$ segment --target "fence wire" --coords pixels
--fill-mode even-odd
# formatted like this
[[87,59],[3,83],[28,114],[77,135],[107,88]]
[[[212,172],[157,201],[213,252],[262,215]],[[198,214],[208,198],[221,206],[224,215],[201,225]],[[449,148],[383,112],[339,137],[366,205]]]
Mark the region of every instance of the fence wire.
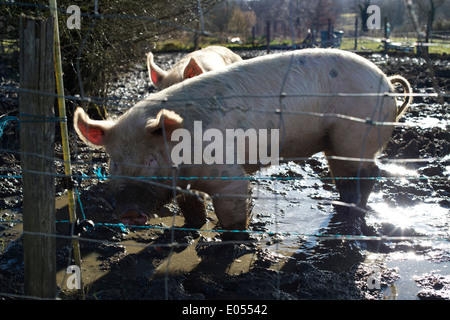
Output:
[[[389,180],[448,181],[449,176],[410,176],[398,175],[394,176],[316,177],[312,178],[303,176],[285,177],[277,177],[261,174],[243,177],[222,177],[178,176],[180,167],[160,167],[174,170],[172,176],[153,176],[145,177],[111,176],[101,171],[102,165],[89,160],[78,160],[80,156],[79,149],[75,147],[75,159],[71,161],[76,173],[69,177],[62,173],[33,172],[33,173],[51,175],[58,179],[70,178],[75,184],[78,197],[77,201],[82,213],[84,204],[81,199],[79,191],[83,189],[83,182],[93,182],[118,180],[141,181],[152,186],[172,190],[174,199],[178,192],[198,197],[198,193],[194,190],[178,187],[177,182],[181,180],[227,180],[244,179],[255,183],[255,187],[259,189],[258,182],[264,180],[306,180],[311,179],[323,181],[340,180],[361,180],[370,179],[380,181]],[[378,97],[378,104],[386,97],[405,98],[409,96],[414,97],[448,99],[450,94],[446,92],[420,93],[405,94],[384,92],[351,94],[347,93],[325,94],[309,93],[292,95],[284,93],[284,87],[289,75],[289,67],[276,94],[254,95],[233,95],[219,98],[224,99],[279,99],[279,107],[273,111],[264,111],[241,107],[221,108],[224,112],[235,110],[247,113],[250,118],[253,113],[263,113],[268,112],[280,115],[280,128],[284,127],[283,116],[300,115],[310,117],[326,118],[330,117],[368,125],[368,131],[373,127],[388,126],[402,128],[417,128],[416,124],[405,122],[373,121],[369,118],[364,119],[341,114],[332,114],[316,112],[292,112],[283,109],[283,99],[288,98],[315,97]],[[278,230],[280,196],[275,192],[273,196],[263,196],[258,193],[252,195],[252,199],[274,201],[275,231],[259,230],[249,230],[243,231],[251,235],[274,236],[290,236],[320,240],[373,241],[441,241],[446,242],[450,240],[448,235],[404,236],[335,234],[283,232]],[[120,224],[95,222],[95,226],[104,226],[128,230],[160,230],[170,232],[170,243],[131,243],[126,245],[142,248],[159,248],[164,247],[169,249],[167,267],[165,278],[165,297],[169,299],[168,284],[170,260],[175,249],[189,246],[193,243],[178,243],[175,239],[175,231],[224,234],[229,233],[242,232],[242,230],[227,230],[219,228],[207,229],[176,227],[174,214],[171,226],[148,225],[140,226],[127,226]],[[165,25],[175,29],[205,36],[216,36],[205,30],[201,2],[198,0],[198,7],[201,19],[201,29],[199,30],[146,16],[134,16],[123,14],[99,14],[97,8],[95,13],[82,12],[81,15],[92,20],[79,49],[78,58],[80,57],[90,33],[95,27],[95,21],[99,19],[132,19]],[[123,106],[123,101],[130,105],[140,100],[131,97],[110,98],[85,96],[79,63],[80,59],[76,59],[76,67],[81,96],[65,95],[64,99],[75,102],[73,104],[95,103],[104,106],[112,111],[117,111],[117,106]],[[381,158],[376,160],[372,159],[336,156],[324,156],[326,160],[390,163],[396,164],[417,163],[434,163],[447,164],[449,160],[448,154],[441,157],[395,159]],[[9,130],[14,127],[18,128],[23,121],[21,117],[26,116],[18,112],[17,116],[0,116],[0,139],[3,139],[0,149],[0,153],[10,153],[19,157],[22,153],[3,143]],[[40,95],[59,97],[53,92],[45,92],[29,90],[9,84],[0,86],[0,93],[32,93]],[[0,177],[3,181],[22,178],[23,169],[2,167]],[[201,244],[208,246],[218,246],[230,244],[253,244],[259,242],[258,238],[247,240],[224,240],[220,242],[210,241]],[[25,234],[13,226],[20,223],[20,220],[0,221],[2,234],[9,233]],[[10,6],[35,7],[46,11],[48,6],[22,2],[8,2],[1,1],[0,6]],[[116,241],[80,236],[75,237],[83,242],[111,245],[117,245]],[[325,205],[344,206],[360,210],[364,214],[371,211],[358,208],[353,204],[334,200],[320,202]],[[207,98],[191,96],[173,102],[183,102],[190,106]],[[208,200],[212,200],[219,197],[248,198],[248,195],[236,194],[210,194]],[[307,161],[311,157],[281,158],[280,163]],[[55,117],[27,121],[37,121],[54,122],[69,121],[65,118]],[[4,292],[0,292],[0,296],[16,298],[36,298]],[[71,241],[72,236],[58,234],[44,235]],[[65,161],[57,158],[52,159],[61,167]],[[134,163],[120,163],[125,166],[140,168]],[[72,257],[69,253],[67,266],[72,265]],[[295,200],[283,195],[283,201]],[[60,13],[66,14],[64,8],[59,8]],[[88,165],[90,172],[83,172]],[[277,288],[279,292],[280,283],[278,278]],[[64,287],[65,277],[60,287]],[[29,233],[37,236],[43,234]],[[61,224],[67,221],[56,221]],[[279,250],[277,241],[276,253]],[[42,157],[40,154],[31,156]],[[189,166],[183,164],[183,169]]]

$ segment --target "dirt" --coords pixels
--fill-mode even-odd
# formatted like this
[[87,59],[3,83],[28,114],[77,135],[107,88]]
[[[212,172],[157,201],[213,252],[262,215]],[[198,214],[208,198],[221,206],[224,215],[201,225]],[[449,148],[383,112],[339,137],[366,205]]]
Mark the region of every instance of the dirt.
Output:
[[[339,223],[333,220],[335,209],[330,201],[337,200],[337,191],[329,179],[330,174],[324,158],[319,154],[300,164],[287,163],[263,173],[273,178],[296,178],[288,179],[259,180],[253,183],[254,206],[249,239],[238,243],[224,241],[217,229],[217,220],[209,204],[207,224],[200,230],[187,229],[176,205],[168,204],[161,211],[151,213],[148,224],[142,228],[133,228],[117,225],[120,213],[109,180],[80,178],[77,182],[77,216],[82,220],[92,220],[79,229],[81,234],[82,272],[86,299],[180,299],[184,300],[227,299],[283,300],[318,299],[356,300],[363,299],[450,299],[450,247],[449,243],[450,193],[450,122],[449,97],[417,97],[400,122],[413,125],[397,127],[386,149],[380,157],[382,172],[369,201],[369,209],[365,219],[371,234],[366,238],[324,237],[346,234]],[[23,250],[21,238],[22,202],[17,122],[9,121],[4,128],[0,156],[1,183],[0,188],[0,299],[18,299],[24,295]],[[429,60],[397,54],[390,55],[366,54],[367,58],[373,61],[387,74],[401,74],[409,80],[416,93],[450,93],[450,64],[447,56],[436,56]],[[119,99],[112,113],[118,113],[155,90],[149,83],[145,67],[141,64],[111,85],[110,97]],[[79,141],[72,140],[72,158],[87,161],[89,165],[75,165],[75,173],[91,175],[95,172],[108,174],[107,158],[104,153],[91,150]],[[79,299],[79,292],[68,289],[66,268],[74,263],[70,240],[57,237],[58,298]],[[66,197],[61,182],[57,180],[57,235],[70,235],[67,212]],[[18,116],[18,98],[16,93],[0,91],[1,110],[4,116]],[[164,69],[169,68],[182,54],[158,54],[155,61]],[[10,70],[2,75],[2,84],[17,86],[17,75]],[[430,159],[426,161],[414,160],[392,164],[385,159]],[[245,59],[265,52],[240,52]],[[57,143],[56,158],[61,159],[60,148]],[[60,161],[56,171],[63,172]],[[394,240],[394,235],[407,238]]]

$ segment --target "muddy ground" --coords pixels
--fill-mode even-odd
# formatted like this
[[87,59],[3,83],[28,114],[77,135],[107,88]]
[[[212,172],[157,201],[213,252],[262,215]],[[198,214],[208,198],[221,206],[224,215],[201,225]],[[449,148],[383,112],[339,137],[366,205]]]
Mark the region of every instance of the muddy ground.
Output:
[[[299,164],[287,163],[264,173],[270,177],[297,178],[286,180],[263,180],[253,183],[254,206],[249,239],[240,243],[223,241],[221,233],[216,231],[217,219],[209,205],[207,224],[199,231],[182,228],[184,223],[176,204],[169,204],[161,211],[152,214],[145,228],[128,228],[118,225],[117,203],[108,179],[78,179],[77,214],[82,219],[92,220],[95,226],[87,226],[81,233],[82,270],[86,299],[270,299],[346,299],[450,299],[450,247],[449,243],[450,193],[450,98],[416,97],[414,103],[400,122],[414,125],[397,127],[381,159],[431,159],[427,161],[386,162],[369,201],[365,220],[370,231],[367,238],[344,238],[345,230],[332,219],[335,209],[331,202],[338,199],[336,189],[330,181],[325,159],[319,154]],[[0,299],[17,299],[24,295],[23,252],[21,237],[22,204],[19,154],[18,149],[17,123],[12,120],[5,124],[0,155],[0,233]],[[448,56],[437,56],[428,60],[393,53],[388,56],[373,54],[364,55],[388,74],[401,74],[409,80],[416,93],[433,93],[450,94],[450,64]],[[143,61],[111,85],[110,98],[122,98],[109,109],[110,114],[117,114],[155,90],[149,83]],[[88,148],[74,138],[71,145],[73,160],[85,162],[74,166],[74,172],[91,176],[96,172],[108,173],[105,154]],[[80,297],[76,290],[68,290],[66,268],[74,263],[70,242],[57,237],[58,298],[75,299]],[[61,183],[57,180],[57,230],[59,235],[70,235],[67,219],[66,197]],[[2,116],[17,116],[18,94],[0,90]],[[158,54],[155,61],[164,69],[169,68],[183,54]],[[5,67],[1,84],[17,86],[17,76]],[[265,52],[238,52],[246,59]],[[374,238],[383,237],[406,236],[400,240]],[[61,159],[60,147],[57,143],[56,156]],[[56,171],[63,172],[59,161]],[[269,200],[257,195],[272,196]]]

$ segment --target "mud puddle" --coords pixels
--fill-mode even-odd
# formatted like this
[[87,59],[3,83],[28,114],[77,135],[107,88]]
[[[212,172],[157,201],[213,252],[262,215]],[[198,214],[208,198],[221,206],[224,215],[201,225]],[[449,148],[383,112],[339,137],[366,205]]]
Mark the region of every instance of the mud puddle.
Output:
[[320,228],[326,227],[330,217],[333,213],[330,207],[331,202],[336,196],[334,186],[329,178],[328,171],[325,159],[318,153],[301,166],[291,162],[275,167],[264,169],[258,174],[254,176],[257,182],[253,183],[252,195],[255,199],[254,211],[256,215],[256,219],[266,225],[266,231],[273,233],[301,235],[316,234]]
[[[426,195],[430,190],[417,188],[414,177],[421,178],[417,171],[395,164],[380,164],[380,168],[385,171],[396,184],[408,192],[403,193],[403,202],[409,202],[409,206],[393,206],[389,188],[381,180],[377,187],[378,191],[371,194],[368,205],[369,209],[366,219],[367,223],[382,236],[395,237],[403,236],[409,238],[403,241],[385,241],[377,248],[376,240],[369,250],[359,249],[366,258],[361,264],[368,270],[375,269],[379,271],[381,267],[374,266],[374,262],[383,263],[385,268],[394,270],[396,280],[391,283],[384,293],[384,298],[409,300],[415,299],[422,294],[423,289],[417,282],[418,277],[433,272],[445,277],[450,276],[450,245],[448,241],[450,234],[449,218],[450,212],[448,208],[439,204],[440,198],[431,196],[425,198],[419,195]],[[326,228],[334,212],[331,202],[336,196],[334,186],[320,178],[327,176],[324,157],[318,154],[309,161],[315,165],[306,163],[300,166],[292,163],[266,170],[261,174],[282,179],[259,182],[252,195],[256,196],[254,211],[258,213],[256,219],[265,224],[265,230],[273,235],[262,240],[270,250],[286,256],[303,256],[307,260],[314,257],[318,239],[313,235],[321,234]],[[444,291],[434,293],[434,297],[444,297],[448,294]],[[426,238],[421,240],[413,240],[415,236]],[[441,257],[438,259],[432,258],[433,254]],[[325,168],[325,172],[319,173],[321,168]],[[393,183],[387,179],[387,185]],[[281,178],[294,178],[285,180]]]

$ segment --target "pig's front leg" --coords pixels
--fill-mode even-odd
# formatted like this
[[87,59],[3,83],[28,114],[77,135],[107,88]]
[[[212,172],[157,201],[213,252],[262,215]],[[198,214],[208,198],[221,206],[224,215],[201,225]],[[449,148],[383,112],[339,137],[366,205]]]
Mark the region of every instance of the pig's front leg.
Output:
[[[218,169],[224,179],[208,180],[205,184],[206,190],[213,200],[214,210],[216,215],[219,220],[221,228],[232,231],[233,232],[224,232],[221,239],[246,239],[249,234],[237,231],[245,231],[248,227],[250,215],[249,212],[249,180],[245,179],[245,175],[241,167],[237,166],[229,168],[224,166],[223,170]],[[234,179],[226,179],[232,177]]]

